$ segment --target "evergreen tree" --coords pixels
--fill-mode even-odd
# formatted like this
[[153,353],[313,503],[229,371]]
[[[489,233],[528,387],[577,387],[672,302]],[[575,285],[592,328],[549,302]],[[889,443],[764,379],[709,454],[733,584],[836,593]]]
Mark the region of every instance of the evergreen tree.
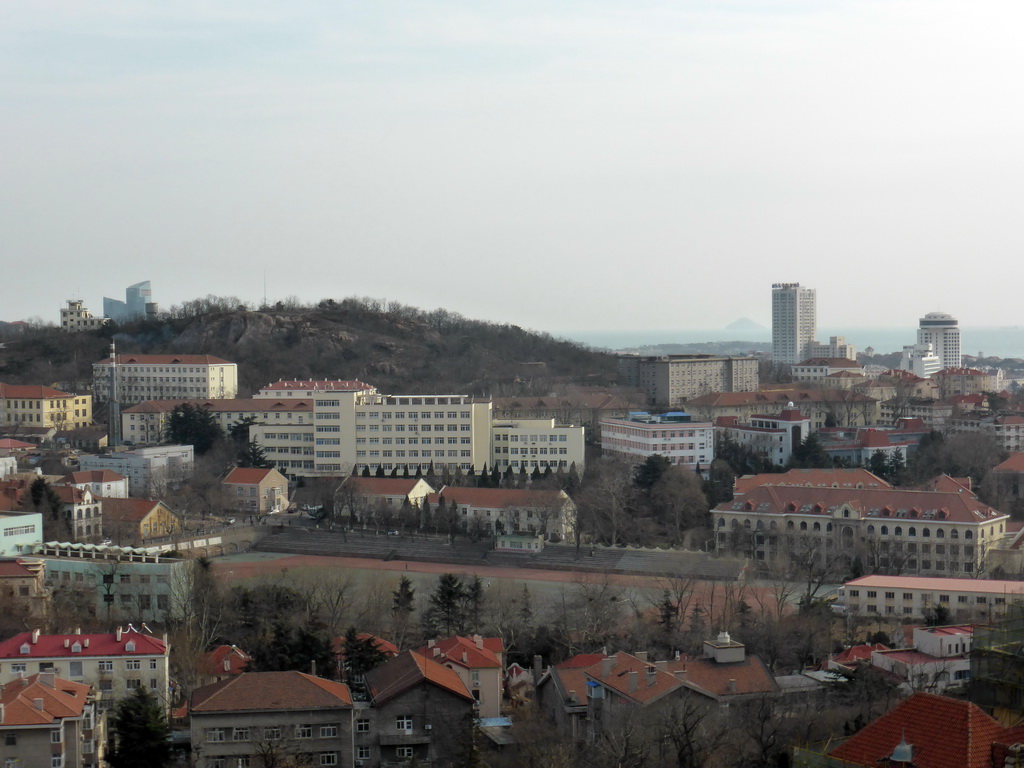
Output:
[[364,465],[361,475],[363,477],[371,477],[371,473],[368,465]]
[[514,469],[511,465],[504,471],[502,482],[502,486],[506,488],[515,488],[515,473]]
[[535,466],[530,476],[531,483],[534,483],[540,480],[542,476],[540,470],[539,466]]
[[348,629],[344,636],[344,657],[343,668],[345,681],[356,691],[365,691],[364,674],[387,661],[387,655],[378,648],[376,638],[371,636],[360,638],[354,626]]
[[170,730],[160,703],[147,687],[141,685],[129,696],[121,700],[116,706],[111,723],[112,748],[108,754],[108,761],[111,768],[136,768],[140,766],[159,768],[167,766],[170,760]]
[[496,461],[491,471],[489,485],[490,487],[497,488],[501,486],[502,478],[501,472]]
[[281,619],[274,619],[271,630],[271,639],[254,647],[249,667],[250,671],[298,671],[310,673],[314,665],[318,674],[326,674],[332,667],[333,656],[327,631],[321,623],[314,620],[302,625],[296,625]]
[[404,471],[402,477],[405,479],[410,479],[409,465],[407,463],[403,465],[404,467]]
[[246,416],[228,427],[228,436],[239,450],[250,442],[250,427],[258,423],[255,417],[251,416]]
[[377,468],[374,474],[377,477],[382,478],[386,476],[385,471],[382,464],[378,464]]
[[72,537],[72,531],[70,517],[63,511],[63,504],[59,496],[52,486],[43,477],[39,477],[30,484],[28,498],[32,511],[39,513],[42,517],[45,540],[54,540],[69,541]]
[[246,443],[237,456],[237,462],[239,467],[252,468],[268,468],[273,465],[267,459],[264,451],[257,441],[253,440]]
[[401,613],[407,615],[413,613],[415,590],[409,578],[403,575],[400,579],[397,589],[392,593],[393,597],[392,611],[396,613]]
[[223,432],[213,413],[206,409],[189,403],[182,403],[173,408],[168,419],[166,433],[168,442],[175,444],[192,445],[196,455],[203,455],[209,451],[217,441],[223,437]]
[[428,599],[428,607],[423,617],[425,633],[432,637],[440,634],[447,636],[459,633],[463,630],[466,618],[465,611],[466,589],[462,582],[455,574],[448,573],[440,575],[437,586]]

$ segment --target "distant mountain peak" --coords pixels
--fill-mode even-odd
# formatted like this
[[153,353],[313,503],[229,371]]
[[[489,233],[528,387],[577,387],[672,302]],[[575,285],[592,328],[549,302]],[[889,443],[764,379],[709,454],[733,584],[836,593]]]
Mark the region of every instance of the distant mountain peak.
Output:
[[748,318],[744,317],[733,322],[726,326],[725,330],[746,331],[750,331],[754,330],[763,331],[767,331],[766,327]]

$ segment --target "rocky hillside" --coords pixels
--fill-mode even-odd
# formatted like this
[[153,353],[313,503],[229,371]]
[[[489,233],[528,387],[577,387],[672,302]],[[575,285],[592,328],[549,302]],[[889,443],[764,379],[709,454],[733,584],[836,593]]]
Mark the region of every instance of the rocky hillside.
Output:
[[283,307],[202,311],[117,327],[95,333],[67,335],[54,328],[31,329],[9,338],[0,350],[0,381],[15,383],[58,383],[65,385],[90,379],[92,363],[106,355],[112,336],[119,352],[144,354],[185,353],[216,355],[239,363],[241,393],[246,396],[268,382],[283,378],[324,378],[361,379],[377,386],[382,391],[424,393],[444,391],[493,395],[542,393],[566,383],[605,384],[614,381],[614,357],[514,326],[472,321],[442,310],[427,313],[413,308],[353,298],[338,302],[328,300],[315,307]]

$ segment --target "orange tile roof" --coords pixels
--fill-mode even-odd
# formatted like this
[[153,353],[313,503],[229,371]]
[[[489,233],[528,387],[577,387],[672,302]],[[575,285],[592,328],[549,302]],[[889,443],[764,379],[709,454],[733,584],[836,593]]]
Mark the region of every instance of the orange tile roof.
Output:
[[203,655],[202,668],[206,675],[214,677],[229,675],[238,675],[245,671],[251,660],[251,656],[241,649],[233,645],[221,645]]
[[343,481],[342,486],[355,492],[368,495],[384,495],[389,496],[408,495],[420,480],[416,478],[394,478],[360,477],[351,476]]
[[829,402],[838,400],[846,404],[875,402],[875,398],[841,389],[786,389],[782,390],[766,390],[750,392],[710,393],[687,400],[687,408],[706,407],[735,407],[773,403],[783,406],[792,401],[797,407],[803,403]]
[[[276,469],[270,468],[246,468],[236,467],[230,471],[223,481],[226,484],[251,485],[257,485],[266,479],[272,474],[281,475]],[[282,481],[287,482],[286,478],[281,476]]]
[[667,665],[671,671],[679,673],[687,686],[717,697],[739,696],[773,692],[777,690],[777,685],[772,675],[759,657],[746,655],[742,662],[719,663],[709,658],[701,658],[671,662]]
[[75,397],[76,395],[58,390],[50,387],[39,385],[13,385],[0,383],[0,398],[7,399],[42,399]]
[[972,703],[927,693],[916,693],[889,713],[878,718],[830,753],[831,757],[874,768],[882,763],[903,739],[913,747],[913,765],[917,768],[991,768],[992,744],[1008,733],[997,722]]
[[200,688],[193,692],[191,700],[191,712],[196,713],[207,713],[235,711],[317,710],[347,708],[352,707],[352,698],[347,685],[295,671],[278,672],[245,672],[229,679]]
[[[468,669],[491,668],[501,668],[502,664],[497,654],[485,645],[481,636],[479,647],[474,639],[458,636],[437,640],[433,645],[429,644],[419,648],[415,651],[425,657],[442,664],[451,663]],[[503,647],[500,638],[495,638],[499,645]]]
[[[620,652],[606,658],[611,660],[607,673],[604,659],[583,671],[588,679],[596,681],[631,701],[642,704],[650,703],[682,687],[684,683],[674,674],[625,652]],[[631,683],[634,679],[636,683],[635,689],[631,690]],[[582,696],[581,691],[576,692]]]
[[405,651],[386,663],[366,673],[365,679],[373,705],[380,705],[425,682],[439,687],[461,698],[471,701],[475,701],[463,682],[454,671],[413,651]]
[[857,578],[845,583],[845,588],[854,587],[888,589],[912,589],[989,594],[1024,595],[1024,582],[1011,580],[933,577],[893,576],[871,575]]
[[161,505],[159,501],[135,498],[125,498],[101,497],[104,520],[111,523],[124,522],[139,522]]
[[[846,505],[862,519],[876,519],[880,522],[915,525],[949,522],[981,524],[992,522],[1008,516],[976,500],[975,496],[965,493],[893,489],[811,488],[795,486],[765,486],[753,488],[714,508],[716,512],[739,512],[753,515],[814,514],[829,515],[828,509]],[[905,516],[897,516],[898,510],[904,510]]]
[[[55,677],[51,674],[38,673],[29,677],[11,681],[0,688],[0,703],[3,715],[2,725],[6,727],[17,726],[46,725],[64,718],[81,717],[87,702],[90,686]],[[37,706],[37,702],[42,702],[42,707]]]
[[[366,632],[356,634],[357,639],[361,641],[365,641],[369,639],[373,639],[375,648],[389,658],[397,656],[400,653],[398,648],[394,643]],[[344,660],[345,654],[345,636],[339,636],[331,639],[331,645],[332,651],[340,660]]]
[[1024,453],[1013,453],[1004,461],[993,468],[993,472],[1024,473]]
[[126,477],[110,470],[103,469],[97,470],[78,471],[65,475],[65,481],[72,484],[103,483],[125,481]]
[[859,484],[867,487],[892,488],[889,483],[865,469],[858,468],[854,469],[795,469],[782,473],[767,473],[745,476],[735,479],[735,489],[737,493],[744,493],[753,488],[769,485],[792,486],[853,488]]

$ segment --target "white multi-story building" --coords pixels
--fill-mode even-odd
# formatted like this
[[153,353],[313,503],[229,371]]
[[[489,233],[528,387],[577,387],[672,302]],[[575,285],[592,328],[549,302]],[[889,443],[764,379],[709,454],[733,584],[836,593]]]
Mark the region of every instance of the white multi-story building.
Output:
[[947,610],[950,617],[959,620],[985,620],[1004,616],[1009,604],[1024,602],[1024,582],[986,579],[870,575],[849,581],[839,588],[837,607],[844,612],[855,616],[868,617],[888,616],[896,620],[919,619],[941,607]]
[[788,408],[783,409],[779,415],[752,415],[748,422],[741,423],[736,416],[721,417],[714,422],[718,436],[726,436],[779,466],[785,466],[791,457],[794,448],[800,445],[811,432],[811,420],[790,403]]
[[169,483],[181,482],[191,476],[194,463],[194,454],[192,445],[171,445],[143,448],[100,455],[80,455],[79,460],[80,471],[109,470],[128,478],[129,492],[132,496],[141,497],[162,490]]
[[385,473],[427,471],[430,467],[482,471],[491,458],[491,400],[464,395],[382,395],[374,388],[360,382],[279,382],[261,391],[260,395],[280,397],[287,392],[301,393],[301,397],[313,396],[313,425],[255,425],[250,430],[250,437],[260,444],[268,460],[293,475],[330,476],[367,468],[373,473],[380,467]]
[[843,358],[856,361],[856,348],[847,342],[844,336],[831,336],[828,343],[821,343],[814,340],[810,346],[810,357],[821,358]]
[[212,414],[223,431],[227,433],[233,426],[246,419],[251,419],[262,425],[275,427],[298,425],[311,425],[313,421],[313,400],[307,399],[258,397],[250,399],[154,400],[137,404],[123,410],[121,416],[123,441],[137,446],[158,445],[166,439],[167,428],[171,414],[176,407],[186,404],[202,408]]
[[904,346],[900,365],[900,369],[908,371],[921,378],[928,378],[942,369],[942,361],[935,353],[930,343]]
[[130,628],[126,631],[119,627],[114,633],[94,634],[66,634],[42,635],[38,629],[18,634],[0,643],[0,684],[39,672],[52,673],[62,678],[95,686],[99,695],[99,710],[104,711],[111,709],[117,700],[132,693],[136,688],[147,687],[165,707],[170,707],[169,672],[169,646],[166,640]]
[[816,324],[816,289],[802,287],[797,283],[778,283],[772,285],[772,320],[773,362],[780,364],[793,365],[811,356],[811,347],[815,344]]
[[[140,403],[151,400],[182,399],[229,399],[237,397],[238,384],[237,364],[209,355],[140,355],[116,354],[116,375],[117,401],[123,404]],[[106,401],[111,399],[112,368],[115,364],[114,358],[108,357],[93,365],[93,393],[97,400]]]
[[549,468],[556,472],[559,468],[566,470],[574,464],[579,474],[583,474],[585,459],[584,427],[557,425],[555,419],[496,420],[491,427],[491,454],[490,467],[498,467],[502,472],[511,467],[515,472],[525,468],[529,473],[538,468],[542,473]]
[[608,419],[601,422],[601,447],[604,454],[638,462],[656,454],[667,457],[672,463],[686,468],[706,470],[714,457],[714,425],[709,422],[692,422],[689,414],[676,412],[654,415],[644,412],[633,412],[628,419]]
[[941,368],[958,368],[962,366],[961,337],[957,319],[948,313],[932,312],[920,319],[917,339],[918,345],[925,345],[930,344],[935,354],[940,360]]
[[110,318],[102,317],[96,317],[86,308],[81,300],[67,300],[67,308],[61,308],[61,329],[66,332],[77,332],[97,329],[110,322]]

